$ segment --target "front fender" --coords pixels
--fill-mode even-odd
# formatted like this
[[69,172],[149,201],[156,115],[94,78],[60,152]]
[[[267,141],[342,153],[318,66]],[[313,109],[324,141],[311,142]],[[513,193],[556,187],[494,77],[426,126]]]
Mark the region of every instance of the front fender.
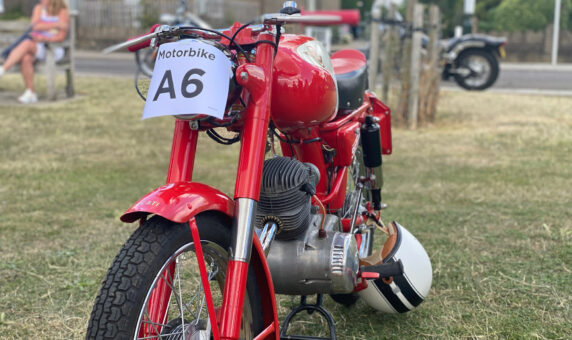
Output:
[[193,182],[174,182],[158,188],[144,196],[122,215],[120,219],[124,222],[129,223],[136,221],[150,214],[155,214],[177,223],[184,223],[189,221],[191,217],[207,210],[214,210],[222,212],[232,218],[234,215],[234,201],[225,194],[218,190],[205,184]]

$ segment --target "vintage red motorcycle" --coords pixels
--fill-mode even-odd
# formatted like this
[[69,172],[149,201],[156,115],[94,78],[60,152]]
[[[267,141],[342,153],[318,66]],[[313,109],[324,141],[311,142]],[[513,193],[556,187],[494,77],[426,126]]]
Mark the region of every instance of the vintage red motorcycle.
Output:
[[[147,194],[121,216],[123,222],[139,222],[139,227],[121,249],[110,268],[95,302],[87,332],[88,339],[312,339],[308,336],[287,334],[292,316],[302,311],[317,312],[326,318],[330,326],[330,338],[336,338],[332,317],[321,305],[323,294],[330,294],[336,302],[351,305],[361,296],[373,308],[390,313],[403,313],[419,305],[428,294],[432,278],[430,261],[421,244],[397,221],[385,226],[381,221],[382,155],[392,153],[390,110],[367,87],[366,60],[362,53],[351,49],[337,52],[330,57],[319,43],[308,37],[282,33],[282,26],[291,22],[307,23],[332,17],[300,16],[294,2],[287,2],[281,13],[263,16],[261,24],[238,24],[221,31],[188,27],[165,26],[154,28],[151,33],[114,47],[135,50],[149,45],[160,46],[158,57],[148,95],[146,108],[165,100],[181,99],[184,107],[206,104],[204,111],[172,109],[176,118],[167,184]],[[201,132],[222,144],[241,143],[233,199],[211,186],[192,181],[197,141]],[[195,66],[186,72],[158,68],[160,61],[172,66],[182,59],[195,63],[217,61],[222,55],[228,68],[224,81],[209,82],[210,70]],[[303,296],[301,303],[280,325],[276,309],[275,293]],[[204,100],[203,93],[217,88],[222,113],[207,113],[215,104]],[[373,251],[373,235],[376,228],[389,235],[381,251]],[[318,295],[315,304],[305,302],[308,295]],[[220,134],[222,128],[234,133],[232,137]],[[275,142],[279,141],[282,156],[274,149]]]

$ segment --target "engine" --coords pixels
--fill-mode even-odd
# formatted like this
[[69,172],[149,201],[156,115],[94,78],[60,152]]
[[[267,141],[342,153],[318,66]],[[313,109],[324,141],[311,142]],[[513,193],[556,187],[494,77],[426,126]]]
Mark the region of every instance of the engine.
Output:
[[[348,293],[354,290],[359,262],[356,243],[353,235],[341,232],[341,225],[338,217],[334,215],[321,215],[310,203],[319,179],[319,173],[315,166],[284,157],[276,157],[265,162],[257,215],[257,226],[262,227],[267,223],[274,223],[278,225],[277,239],[272,242],[267,258],[277,294],[306,295],[321,293]],[[323,220],[325,236],[320,237],[319,230]]]
[[315,192],[315,188],[319,180],[319,172],[312,165],[303,163],[284,157],[277,157],[265,161],[262,179],[260,196],[258,205],[257,224],[260,228],[270,218],[279,224],[279,232],[276,238],[284,240],[293,239],[301,235],[309,227],[311,204],[311,197]]

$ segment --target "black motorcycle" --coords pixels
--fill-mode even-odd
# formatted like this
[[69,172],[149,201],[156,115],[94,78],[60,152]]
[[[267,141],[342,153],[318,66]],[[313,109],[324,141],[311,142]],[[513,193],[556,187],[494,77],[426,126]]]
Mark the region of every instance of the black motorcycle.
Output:
[[502,38],[483,35],[470,34],[447,40],[442,43],[441,59],[443,64],[443,79],[447,80],[452,76],[456,83],[460,86],[468,90],[483,90],[493,85],[497,79],[499,74],[499,58],[505,58],[505,52],[506,38]]
[[[445,81],[452,77],[456,81],[458,85],[468,90],[483,90],[492,86],[498,78],[499,72],[499,58],[504,58],[506,54],[505,50],[506,38],[475,34],[469,34],[458,37],[440,41],[440,58],[443,69],[442,76]],[[399,13],[395,20],[382,20],[379,27],[381,34],[381,38],[387,31],[387,27],[392,26],[397,26],[400,46],[396,60],[396,73],[399,73],[401,56],[399,54],[402,50],[409,26],[403,19]],[[423,50],[426,50],[429,42],[429,37],[424,33],[421,39]],[[369,46],[361,49],[369,59]],[[382,59],[378,59],[378,70],[381,70]]]

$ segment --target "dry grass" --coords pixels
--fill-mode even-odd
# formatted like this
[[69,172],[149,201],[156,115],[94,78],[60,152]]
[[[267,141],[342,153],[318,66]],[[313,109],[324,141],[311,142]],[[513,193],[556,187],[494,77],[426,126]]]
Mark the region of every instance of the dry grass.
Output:
[[[363,301],[348,310],[326,298],[324,302],[335,318],[340,339],[403,338],[519,338],[563,339],[572,334],[570,305],[572,293],[572,215],[570,190],[572,174],[572,98],[505,95],[491,93],[443,92],[436,125],[416,131],[394,130],[394,155],[385,158],[385,201],[390,204],[384,219],[396,219],[411,230],[426,247],[433,263],[434,279],[431,295],[416,311],[401,315],[383,315],[372,311]],[[117,217],[144,193],[163,183],[169,155],[172,119],[162,118],[140,122],[139,117],[143,105],[131,88],[130,80],[79,78],[80,97],[72,101],[27,107],[12,105],[0,107],[0,283],[0,338],[39,338],[62,339],[83,338],[92,303],[109,263],[135,226],[119,224]],[[232,193],[237,149],[202,143],[195,177]],[[12,74],[0,81],[0,91],[17,90],[20,82]],[[278,300],[282,316],[297,302],[283,296]],[[317,328],[318,320],[300,326],[307,329]]]

